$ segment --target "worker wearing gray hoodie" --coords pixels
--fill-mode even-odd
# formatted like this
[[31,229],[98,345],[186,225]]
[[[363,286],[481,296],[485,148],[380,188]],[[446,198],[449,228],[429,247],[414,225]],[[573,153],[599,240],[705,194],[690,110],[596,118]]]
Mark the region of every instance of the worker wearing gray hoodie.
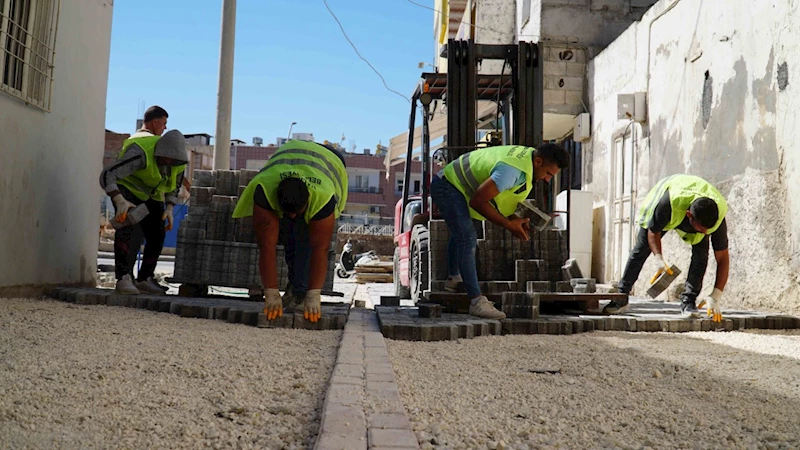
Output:
[[[116,215],[113,220],[124,222],[129,211],[138,205],[145,204],[149,213],[140,222],[116,230],[114,246],[117,293],[132,295],[142,292],[153,294],[164,294],[164,288],[154,281],[153,277],[157,262],[162,250],[166,232],[173,227],[173,208],[176,203],[186,165],[188,161],[185,148],[185,137],[176,129],[161,135],[166,127],[167,112],[155,105],[145,112],[144,127],[125,141],[116,161],[104,169],[100,177],[100,185],[113,200]],[[146,241],[141,265],[135,284],[133,280],[133,269],[143,237]]]

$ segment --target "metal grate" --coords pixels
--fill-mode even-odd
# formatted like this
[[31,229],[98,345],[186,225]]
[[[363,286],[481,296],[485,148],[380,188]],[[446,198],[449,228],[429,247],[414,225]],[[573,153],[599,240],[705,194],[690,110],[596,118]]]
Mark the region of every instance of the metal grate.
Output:
[[49,112],[53,83],[53,67],[58,20],[60,9],[60,0],[0,0],[0,90],[21,100],[27,104]]

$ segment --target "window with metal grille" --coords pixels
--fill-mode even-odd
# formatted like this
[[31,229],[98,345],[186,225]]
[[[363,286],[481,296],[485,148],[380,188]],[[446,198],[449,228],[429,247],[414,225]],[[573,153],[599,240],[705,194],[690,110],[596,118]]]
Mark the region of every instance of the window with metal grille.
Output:
[[60,0],[0,0],[0,90],[21,100],[27,104],[49,112],[53,78],[53,67],[56,37],[60,7]]

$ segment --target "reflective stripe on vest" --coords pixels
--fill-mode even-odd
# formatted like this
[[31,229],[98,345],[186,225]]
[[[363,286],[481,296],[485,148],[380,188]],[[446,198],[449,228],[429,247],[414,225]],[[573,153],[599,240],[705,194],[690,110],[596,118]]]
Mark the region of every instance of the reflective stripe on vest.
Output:
[[[532,177],[533,173],[532,158],[535,148],[520,146],[498,146],[480,149],[464,154],[446,166],[444,170],[445,178],[463,194],[468,203],[483,182],[491,177],[491,172],[497,164],[501,162],[517,169],[525,174],[525,181],[524,185],[500,192],[497,196],[489,201],[493,208],[505,216],[512,214],[518,203],[526,198],[532,188],[533,182]],[[471,217],[478,220],[486,220],[483,216],[468,205]]]
[[[467,153],[453,162],[456,176],[457,177],[469,196],[472,197],[479,187],[480,184],[470,169],[470,158],[469,160],[470,153]],[[499,207],[494,199],[490,199],[489,202],[495,209],[499,210]]]
[[[297,149],[288,149],[278,154],[279,158],[273,162],[272,158],[259,172],[263,172],[272,167],[279,164],[284,164],[288,165],[297,164],[309,166],[314,168],[322,172],[336,184],[336,188],[340,191],[342,190],[342,181],[338,175],[338,172],[329,161],[319,157],[319,155],[313,151]],[[283,159],[283,156],[296,154],[310,156],[323,160],[326,166],[325,168],[317,162],[305,159]],[[334,192],[334,198],[337,203],[340,199],[336,192]]]
[[304,181],[309,191],[308,205],[302,216],[307,223],[326,205],[332,200],[335,202],[334,217],[338,218],[344,209],[347,198],[347,174],[344,163],[337,154],[318,144],[304,141],[289,141],[276,152],[248,185],[240,196],[233,214],[234,219],[253,215],[255,193],[259,186],[263,189],[269,204],[279,218],[284,216],[278,205],[277,187],[285,177],[297,177]]
[[706,235],[698,232],[685,232],[676,228],[682,223],[691,204],[695,199],[703,197],[709,198],[717,204],[719,216],[713,227],[708,228],[709,235],[716,231],[724,219],[728,209],[726,200],[715,187],[700,177],[681,174],[676,174],[662,180],[649,192],[641,209],[639,223],[642,228],[646,228],[653,216],[656,206],[666,192],[669,191],[670,207],[672,212],[669,223],[664,227],[665,231],[674,229],[681,239],[690,245],[695,245],[702,241]]
[[124,178],[117,180],[118,184],[124,186],[135,196],[141,200],[153,199],[159,201],[163,201],[165,193],[174,191],[177,187],[177,176],[185,170],[186,165],[171,166],[166,174],[161,171],[154,156],[155,146],[160,137],[149,134],[126,139],[118,156],[118,160],[124,158],[127,151],[132,145],[138,146],[144,154],[146,163],[144,168],[136,171]]

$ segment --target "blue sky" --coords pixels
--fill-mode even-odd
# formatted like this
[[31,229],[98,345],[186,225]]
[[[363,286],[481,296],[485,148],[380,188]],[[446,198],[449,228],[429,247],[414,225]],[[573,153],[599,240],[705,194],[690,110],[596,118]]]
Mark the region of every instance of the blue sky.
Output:
[[[344,133],[347,148],[353,140],[359,149],[374,148],[378,142],[388,145],[389,139],[406,130],[410,105],[407,101],[385,89],[380,79],[355,53],[321,0],[238,0],[237,7],[234,89],[231,137],[251,143],[254,136],[263,137],[265,144],[287,134],[291,121],[298,122],[292,132],[312,132],[317,140],[339,141]],[[132,132],[142,111],[141,103],[161,105],[170,113],[168,127],[186,133],[215,133],[220,28],[222,0],[115,1],[113,16],[109,82],[107,98],[106,128],[118,132]],[[327,0],[360,52],[384,77],[389,87],[409,97],[419,77],[418,61],[433,61],[433,12],[402,0],[359,1],[355,0]]]

